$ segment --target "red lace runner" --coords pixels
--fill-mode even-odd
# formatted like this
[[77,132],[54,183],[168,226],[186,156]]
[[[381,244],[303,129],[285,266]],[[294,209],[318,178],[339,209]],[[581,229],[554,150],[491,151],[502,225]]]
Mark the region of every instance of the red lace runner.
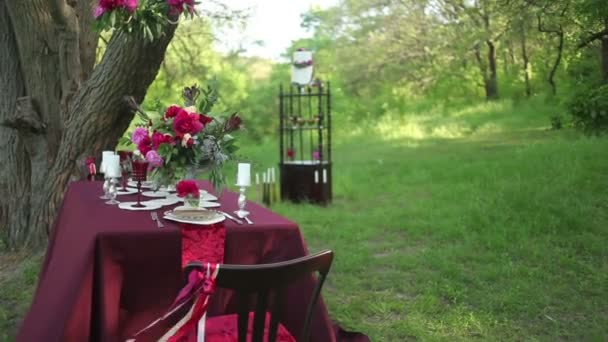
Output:
[[224,222],[208,226],[181,224],[182,230],[182,268],[186,266],[190,261],[199,261],[205,263],[218,264],[222,264],[224,260],[224,251],[226,235]]

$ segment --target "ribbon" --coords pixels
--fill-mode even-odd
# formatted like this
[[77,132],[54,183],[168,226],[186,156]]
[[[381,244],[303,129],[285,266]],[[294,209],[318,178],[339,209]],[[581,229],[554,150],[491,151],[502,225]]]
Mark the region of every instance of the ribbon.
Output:
[[158,341],[167,342],[176,342],[181,341],[191,335],[192,331],[196,331],[196,342],[205,342],[205,324],[206,316],[209,300],[215,289],[215,281],[220,268],[219,263],[214,266],[207,262],[205,273],[195,270],[190,273],[188,277],[188,283],[180,292],[174,302],[164,315],[133,335],[133,338],[127,340],[127,342],[135,342],[137,337],[167,318],[186,305],[189,301],[194,301],[187,314],[175,325],[168,330]]

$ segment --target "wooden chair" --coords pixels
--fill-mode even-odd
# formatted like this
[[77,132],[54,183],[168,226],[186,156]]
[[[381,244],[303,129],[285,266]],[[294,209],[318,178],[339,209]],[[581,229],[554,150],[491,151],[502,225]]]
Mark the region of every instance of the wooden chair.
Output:
[[[238,341],[243,342],[247,340],[250,312],[250,300],[253,296],[256,300],[253,315],[253,329],[251,335],[251,342],[264,342],[266,321],[270,306],[270,323],[268,329],[268,342],[275,342],[278,334],[287,332],[279,323],[282,292],[293,282],[311,275],[314,272],[318,272],[315,288],[307,308],[302,332],[297,339],[298,342],[305,342],[309,340],[310,328],[313,312],[324,282],[332,264],[333,252],[328,250],[308,256],[288,261],[270,264],[254,265],[221,265],[219,273],[216,279],[216,286],[221,288],[230,289],[236,291],[238,306],[237,321]],[[193,269],[202,269],[203,265],[199,263],[192,263],[187,265],[184,271],[186,278]],[[207,322],[208,326],[215,319],[225,319],[229,317],[233,319],[235,315],[230,315],[209,318]]]

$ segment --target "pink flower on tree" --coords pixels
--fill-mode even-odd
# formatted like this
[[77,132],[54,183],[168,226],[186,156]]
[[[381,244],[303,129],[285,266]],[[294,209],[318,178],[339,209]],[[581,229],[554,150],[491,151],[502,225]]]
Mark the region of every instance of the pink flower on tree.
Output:
[[112,11],[118,8],[122,8],[131,14],[135,12],[138,4],[138,0],[99,0],[98,5],[95,9],[93,14],[95,18],[98,18],[104,14],[104,13]]
[[163,165],[164,161],[162,157],[155,150],[151,150],[146,153],[145,157],[148,162],[153,166],[156,167],[160,167]]
[[180,14],[183,12],[184,6],[185,4],[187,7],[189,12],[192,13],[194,10],[194,0],[167,0],[167,4],[169,5],[171,15],[172,14]]

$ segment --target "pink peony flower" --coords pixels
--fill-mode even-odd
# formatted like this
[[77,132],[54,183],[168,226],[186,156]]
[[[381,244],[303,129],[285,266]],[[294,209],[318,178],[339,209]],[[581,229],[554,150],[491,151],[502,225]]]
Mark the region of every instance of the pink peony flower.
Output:
[[147,134],[137,145],[139,150],[143,156],[146,156],[149,151],[152,150],[152,142],[149,136]]
[[182,136],[188,133],[192,135],[199,133],[203,129],[203,125],[200,121],[199,115],[197,114],[189,113],[184,110],[180,110],[174,120],[173,124],[173,128],[177,135]]
[[156,167],[160,167],[163,165],[164,161],[162,157],[155,150],[151,150],[146,153],[146,159],[152,166]]
[[94,9],[93,16],[96,18],[98,18],[102,16],[106,11],[106,9],[100,6],[98,6]]
[[213,118],[205,115],[203,114],[199,114],[199,118],[201,123],[205,126],[213,121]]
[[124,2],[123,7],[127,9],[128,12],[132,14],[136,9],[138,5],[138,0],[124,0]]
[[135,129],[132,135],[132,141],[135,145],[139,145],[140,143],[144,138],[144,137],[148,137],[148,130],[142,127],[139,127]]
[[157,150],[161,144],[170,144],[173,142],[173,138],[171,135],[159,133],[160,132],[154,132],[152,136],[152,149]]
[[171,105],[173,106],[168,107],[165,113],[165,117],[168,118],[173,118],[183,109],[180,107],[175,105]]
[[199,198],[200,194],[199,189],[195,181],[189,180],[182,180],[176,185],[176,189],[178,196],[178,197],[182,197],[191,196],[195,198]]
[[169,5],[171,15],[172,14],[179,14],[183,13],[184,5],[187,5],[188,9],[188,10],[191,14],[194,10],[194,0],[167,0],[167,4]]

